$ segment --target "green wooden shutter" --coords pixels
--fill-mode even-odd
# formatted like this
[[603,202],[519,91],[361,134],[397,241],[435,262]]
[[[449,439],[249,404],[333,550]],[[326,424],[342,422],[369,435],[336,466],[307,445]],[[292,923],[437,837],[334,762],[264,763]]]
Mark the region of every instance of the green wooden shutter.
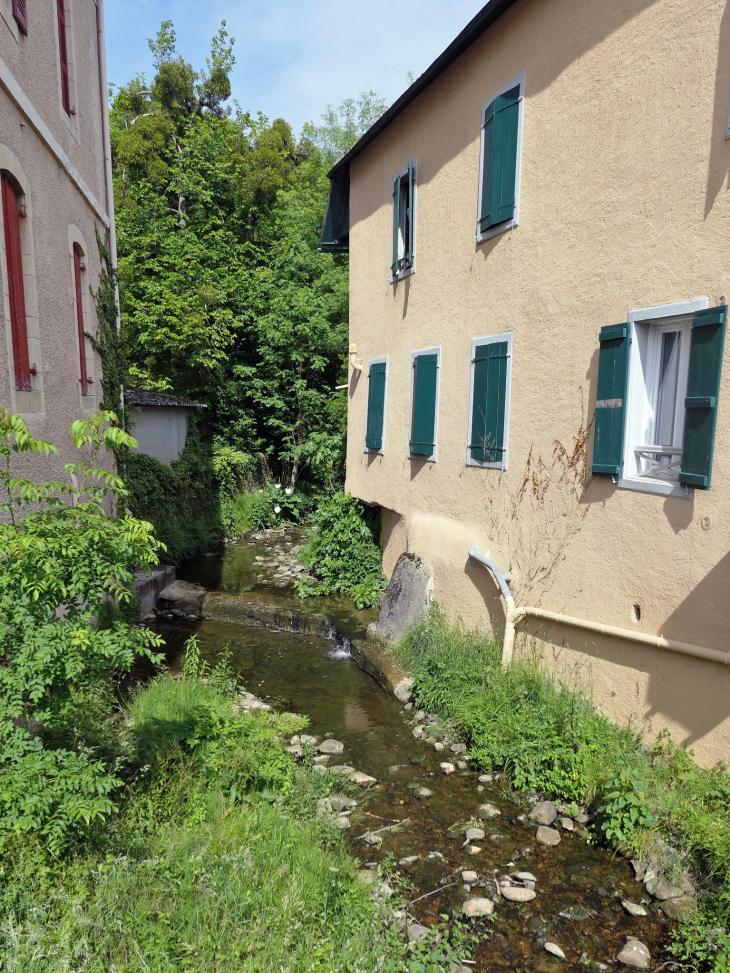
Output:
[[408,264],[412,262],[414,251],[414,167],[412,159],[408,162],[408,197],[407,201],[405,245],[406,246],[405,259]]
[[381,450],[383,442],[383,430],[385,401],[386,363],[380,362],[371,364],[368,379],[369,383],[366,440],[366,448]]
[[622,470],[626,401],[630,341],[628,323],[601,328],[600,347],[592,472],[595,474],[621,476]]
[[696,312],[693,318],[687,396],[685,400],[686,413],[681,471],[679,477],[681,483],[705,489],[710,488],[714,442],[727,310],[727,305]]
[[438,354],[423,354],[415,357],[413,364],[413,379],[414,387],[412,432],[410,445],[412,454],[431,456],[435,450],[436,391],[437,387]]
[[491,216],[493,169],[494,141],[494,127],[495,102],[491,102],[485,110],[483,130],[482,189],[481,201],[480,230],[484,231],[492,225]]
[[400,175],[395,177],[393,184],[393,214],[392,237],[392,254],[391,277],[396,278],[398,270],[398,243],[400,224]]
[[520,89],[519,85],[497,97],[485,110],[482,198],[482,212],[480,216],[480,227],[481,231],[513,218],[515,213],[516,199],[517,150],[520,102]]
[[472,459],[489,462],[500,462],[504,457],[505,415],[507,380],[508,342],[493,342],[488,344],[477,346],[474,359],[474,369],[470,450]]

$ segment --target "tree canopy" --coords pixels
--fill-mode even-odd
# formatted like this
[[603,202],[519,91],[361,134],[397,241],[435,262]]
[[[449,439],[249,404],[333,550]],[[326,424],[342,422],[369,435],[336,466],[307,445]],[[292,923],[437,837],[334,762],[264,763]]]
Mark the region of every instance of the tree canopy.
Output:
[[341,478],[343,468],[346,401],[334,387],[345,382],[348,327],[348,257],[316,252],[327,197],[329,165],[383,112],[385,104],[370,92],[326,111],[323,126],[307,125],[298,138],[286,121],[247,113],[231,99],[230,73],[235,63],[234,44],[222,22],[204,69],[196,70],[178,53],[173,22],[165,20],[151,46],[155,72],[151,85],[140,75],[112,93],[111,118],[122,320],[131,384],[207,402],[209,427],[216,442],[260,457],[268,470],[293,484],[302,474],[325,483]]

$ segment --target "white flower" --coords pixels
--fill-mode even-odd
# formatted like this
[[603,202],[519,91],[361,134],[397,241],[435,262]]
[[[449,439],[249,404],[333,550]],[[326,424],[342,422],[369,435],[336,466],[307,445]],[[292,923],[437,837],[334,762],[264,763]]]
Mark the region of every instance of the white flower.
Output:
[[261,493],[264,491],[261,489],[260,488],[258,492]]
[[292,489],[290,488],[286,488],[285,490],[285,494],[288,495],[289,495],[292,493]]
[[277,490],[281,488],[281,484],[280,483],[276,483],[275,486]]
[[277,505],[274,509],[275,514],[279,514],[281,510],[280,506]]

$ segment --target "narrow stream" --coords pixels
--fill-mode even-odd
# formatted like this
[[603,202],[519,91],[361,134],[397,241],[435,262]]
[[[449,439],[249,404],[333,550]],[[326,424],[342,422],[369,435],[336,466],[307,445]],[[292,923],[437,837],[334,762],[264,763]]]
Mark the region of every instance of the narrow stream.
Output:
[[[469,896],[495,897],[495,881],[523,870],[535,875],[537,898],[523,905],[497,897],[494,917],[477,920],[482,936],[471,969],[493,973],[547,973],[551,971],[628,969],[615,961],[630,936],[639,938],[651,951],[652,969],[661,964],[671,925],[635,879],[630,864],[564,830],[557,848],[536,843],[536,824],[517,820],[531,811],[538,796],[514,792],[496,781],[479,783],[479,772],[470,768],[445,776],[439,763],[460,759],[447,749],[440,753],[412,736],[412,716],[354,663],[322,638],[210,620],[195,623],[158,620],[172,657],[181,654],[188,635],[197,634],[202,655],[212,662],[228,646],[246,689],[277,706],[309,716],[309,732],[321,739],[329,733],[346,746],[343,754],[329,762],[348,764],[378,779],[367,799],[353,812],[349,834],[354,854],[366,865],[394,858],[413,884],[411,915],[426,926],[438,922],[441,913],[458,914]],[[274,562],[299,541],[295,533],[233,543],[214,556],[200,557],[179,573],[182,578],[230,594],[330,616],[350,638],[362,638],[375,612],[358,612],[343,599],[309,599],[302,604],[290,585],[281,585],[281,571],[274,580]],[[472,854],[462,830],[452,826],[472,821],[486,833],[474,843],[479,850]],[[403,821],[401,829],[381,832],[382,844],[372,847],[363,840],[364,834]],[[492,803],[501,813],[492,820],[474,821],[479,804]],[[629,916],[621,900],[643,905],[645,916]],[[564,961],[545,952],[545,941],[556,943],[565,954]],[[467,890],[460,874],[467,869],[478,874]],[[431,795],[419,799],[414,789],[426,787]]]

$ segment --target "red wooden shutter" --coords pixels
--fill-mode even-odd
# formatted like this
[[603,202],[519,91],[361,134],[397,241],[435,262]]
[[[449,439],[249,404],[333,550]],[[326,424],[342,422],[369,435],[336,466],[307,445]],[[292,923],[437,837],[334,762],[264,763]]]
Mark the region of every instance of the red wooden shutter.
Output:
[[19,208],[18,195],[7,174],[3,172],[1,178],[5,244],[11,325],[15,380],[16,390],[31,390],[31,384],[28,347],[21,246],[20,241]]
[[74,114],[71,104],[70,97],[69,75],[67,45],[66,23],[65,0],[57,0],[58,27],[59,41],[59,48],[61,67],[62,95],[62,101],[64,109],[69,115]]
[[22,32],[26,35],[28,34],[27,11],[26,0],[12,0],[12,13]]
[[83,312],[81,251],[74,245],[74,268],[76,303],[76,309],[79,345],[80,373],[81,392],[84,396],[88,394],[88,384],[85,339]]

